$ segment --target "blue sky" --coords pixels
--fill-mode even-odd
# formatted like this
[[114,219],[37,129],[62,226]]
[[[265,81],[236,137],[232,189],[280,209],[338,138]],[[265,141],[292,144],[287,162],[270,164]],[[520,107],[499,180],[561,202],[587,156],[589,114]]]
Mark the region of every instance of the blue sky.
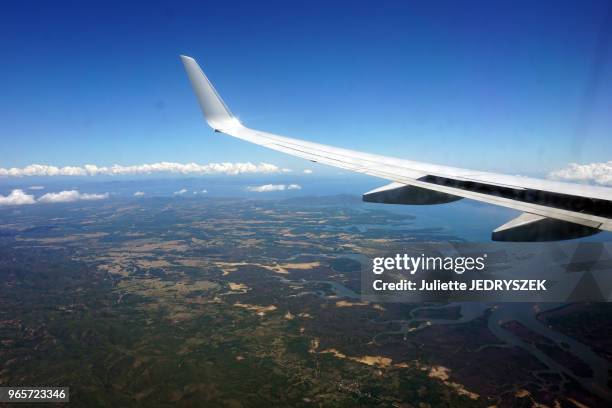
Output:
[[24,166],[33,163],[65,165],[128,165],[165,161],[184,162],[263,161],[296,169],[313,167],[308,163],[210,132],[204,123],[178,57],[179,53],[196,57],[232,111],[249,126],[291,136],[354,149],[443,164],[517,174],[543,174],[571,163],[605,162],[612,158],[612,14],[610,1],[464,2],[314,2],[197,2],[99,2],[4,2],[0,14],[0,90],[0,167]]

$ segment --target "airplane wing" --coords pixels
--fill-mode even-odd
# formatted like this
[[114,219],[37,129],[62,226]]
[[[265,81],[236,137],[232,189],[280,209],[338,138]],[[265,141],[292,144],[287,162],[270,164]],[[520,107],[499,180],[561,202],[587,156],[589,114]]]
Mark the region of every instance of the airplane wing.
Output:
[[364,201],[394,204],[440,204],[467,198],[518,210],[522,212],[519,216],[494,230],[491,239],[499,241],[545,241],[576,238],[591,235],[601,230],[612,231],[612,188],[566,183],[463,169],[389,157],[350,150],[277,135],[245,127],[230,111],[194,59],[187,56],[180,56],[207,122],[215,131],[275,150],[312,161],[389,180],[390,184],[363,194]]

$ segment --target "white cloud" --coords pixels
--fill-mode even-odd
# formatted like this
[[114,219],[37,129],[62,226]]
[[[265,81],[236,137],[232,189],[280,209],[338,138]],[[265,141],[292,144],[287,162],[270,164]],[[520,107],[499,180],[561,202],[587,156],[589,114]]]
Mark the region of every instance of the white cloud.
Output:
[[245,163],[233,163],[229,162],[201,164],[192,163],[159,162],[155,163],[127,166],[118,165],[106,166],[100,166],[89,164],[82,166],[70,166],[60,167],[42,164],[33,164],[20,168],[0,168],[0,176],[9,177],[42,176],[88,176],[105,175],[109,176],[124,175],[143,175],[155,173],[194,174],[222,174],[227,175],[250,174],[271,174],[292,171],[288,169],[282,169],[275,165],[267,163],[254,164],[249,162]]
[[146,194],[145,193],[141,191],[138,191],[133,194],[136,197],[142,197]]
[[288,190],[292,190],[301,189],[301,186],[297,184],[283,185],[285,184],[265,184],[267,185],[255,186],[250,186],[246,187],[246,191],[257,192],[271,192]]
[[182,195],[188,192],[188,190],[184,188],[180,190],[174,192],[174,195]]
[[42,196],[38,200],[38,202],[45,203],[49,203],[72,202],[82,200],[90,201],[99,200],[105,199],[109,197],[108,193],[101,194],[97,194],[81,193],[76,190],[68,190],[55,193],[47,193]]
[[304,169],[303,172],[305,174],[311,174],[314,172],[310,169]]
[[557,180],[565,180],[587,182],[608,186],[612,186],[612,161],[607,162],[586,164],[580,165],[582,164],[571,163],[567,168],[554,171],[549,173],[548,177]]
[[33,204],[36,202],[33,195],[29,195],[24,193],[22,189],[13,189],[10,194],[6,196],[0,195],[0,206],[21,205]]
[[205,189],[204,189],[199,193],[204,194],[208,193],[209,192]]
[[72,202],[82,200],[89,201],[105,199],[109,197],[109,193],[99,194],[81,193],[76,190],[70,190],[53,193],[47,193],[36,199],[35,199],[34,195],[26,194],[20,189],[14,189],[9,195],[5,196],[0,195],[0,206],[35,204],[36,202],[45,203]]
[[247,192],[248,191],[255,192],[266,192],[281,191],[285,190],[286,186],[283,184],[265,184],[267,185],[255,186],[250,186],[246,187]]
[[34,185],[36,186],[32,186],[28,187],[28,189],[33,190],[42,190],[46,188],[44,186]]

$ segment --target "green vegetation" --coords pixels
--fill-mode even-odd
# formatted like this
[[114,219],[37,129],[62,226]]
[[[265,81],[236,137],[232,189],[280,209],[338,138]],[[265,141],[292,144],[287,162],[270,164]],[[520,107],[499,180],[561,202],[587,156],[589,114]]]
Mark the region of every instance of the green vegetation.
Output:
[[[415,305],[379,305],[336,296],[328,281],[350,288],[359,288],[359,263],[346,256],[356,253],[370,253],[410,238],[411,219],[383,211],[365,211],[328,202],[263,202],[231,200],[185,200],[151,199],[132,202],[94,203],[88,206],[64,205],[27,209],[18,214],[0,211],[0,385],[70,386],[72,403],[81,406],[204,406],[237,407],[337,406],[341,407],[486,406],[496,403],[503,390],[511,403],[516,385],[531,382],[529,356],[517,349],[504,362],[507,372],[482,376],[484,368],[471,363],[486,358],[504,359],[503,349],[484,347],[496,341],[480,319],[464,325],[432,327],[405,338],[394,321],[407,318]],[[423,239],[436,240],[436,231],[426,231]],[[458,318],[457,309],[448,314],[440,317]],[[377,228],[362,230],[365,224],[375,224]]]

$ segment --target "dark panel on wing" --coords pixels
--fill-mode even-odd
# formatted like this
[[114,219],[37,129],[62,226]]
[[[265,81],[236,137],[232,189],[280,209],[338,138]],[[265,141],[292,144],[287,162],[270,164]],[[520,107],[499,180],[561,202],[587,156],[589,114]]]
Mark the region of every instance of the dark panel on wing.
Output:
[[468,191],[506,198],[529,203],[543,205],[548,207],[560,209],[608,218],[612,218],[612,202],[607,200],[549,192],[545,191],[529,189],[518,189],[479,182],[459,180],[436,176],[429,175],[419,179],[419,181],[424,181],[433,184],[456,188]]

